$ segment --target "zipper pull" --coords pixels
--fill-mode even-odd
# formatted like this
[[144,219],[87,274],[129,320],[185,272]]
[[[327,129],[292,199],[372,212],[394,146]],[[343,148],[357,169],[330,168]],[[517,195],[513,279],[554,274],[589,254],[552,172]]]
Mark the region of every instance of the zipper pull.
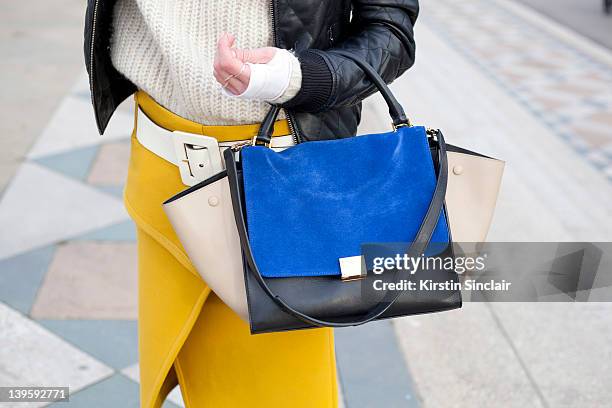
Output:
[[252,144],[252,143],[249,139],[248,141],[244,141],[238,142],[232,145],[230,148],[232,151],[237,152],[241,150],[244,147]]

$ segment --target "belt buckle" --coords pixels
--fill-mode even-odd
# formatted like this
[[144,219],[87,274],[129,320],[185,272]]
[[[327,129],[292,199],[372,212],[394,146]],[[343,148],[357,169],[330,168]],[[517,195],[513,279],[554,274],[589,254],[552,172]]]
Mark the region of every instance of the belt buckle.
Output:
[[174,143],[177,160],[177,165],[179,169],[182,181],[186,186],[192,186],[207,179],[223,170],[218,141],[214,137],[197,135],[176,131],[172,135]]

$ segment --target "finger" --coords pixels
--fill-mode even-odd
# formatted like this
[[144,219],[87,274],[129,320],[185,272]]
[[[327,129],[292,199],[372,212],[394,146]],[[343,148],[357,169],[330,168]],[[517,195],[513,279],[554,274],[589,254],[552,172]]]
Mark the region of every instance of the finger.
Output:
[[241,95],[247,88],[248,87],[241,83],[238,83],[234,84],[230,84],[225,88],[234,95]]
[[249,83],[250,79],[250,68],[247,64],[240,70],[238,75],[234,76],[233,75],[227,76],[220,72],[215,73],[215,77],[221,85],[231,84],[237,87],[247,87]]
[[223,85],[230,80],[235,79],[248,85],[250,78],[250,67],[244,63],[240,63],[240,68],[233,74],[228,72],[224,70],[217,69],[213,69],[213,75],[218,82]]
[[233,79],[232,77],[216,71],[214,71],[213,74],[217,82],[221,85],[227,88],[229,86],[239,87],[239,83],[244,81],[235,77]]
[[240,60],[226,57],[221,57],[223,58],[216,59],[213,65],[213,70],[218,73],[223,77],[226,78],[232,75],[238,74],[243,64]]
[[251,68],[248,64],[244,63],[245,65],[243,70],[241,67],[242,72],[238,75],[236,77],[240,82],[246,85],[248,85],[250,80],[251,72]]
[[247,89],[248,85],[235,78],[231,78],[225,85],[225,89],[229,91],[233,94],[235,95],[239,95],[241,94]]
[[223,86],[230,91],[235,94],[240,94],[245,91],[248,86],[250,78],[250,66],[246,65],[241,74],[237,76],[228,80],[223,74],[216,71],[213,72],[215,79]]
[[266,63],[270,61],[274,56],[278,49],[274,47],[262,47],[264,48],[248,49],[236,49],[236,57],[244,62],[259,63]]
[[235,58],[235,54],[231,48],[234,44],[235,40],[234,36],[228,33],[224,33],[219,39],[217,45],[217,53],[220,58]]
[[227,36],[229,40],[229,44],[228,44],[230,48],[234,47],[236,39],[236,38],[233,34],[229,33],[226,33]]
[[250,49],[234,49],[234,52],[236,56],[236,58],[243,62],[248,62],[248,56],[250,52]]
[[[235,60],[232,64],[232,69],[228,71],[227,69],[223,68],[223,64],[215,63],[213,67],[213,74],[223,80],[226,80],[230,77],[238,78],[245,82],[248,82],[250,78],[250,74],[251,70],[249,64],[240,62],[239,60]],[[235,62],[238,68],[233,70]]]
[[213,70],[213,75],[217,82],[218,82],[223,85],[224,79],[220,73],[216,70]]
[[235,41],[235,37],[234,35],[230,33],[226,32],[222,33],[218,40],[218,46],[222,45],[226,46],[230,48],[234,45]]
[[228,47],[231,42],[227,36],[222,36],[219,41],[213,64],[213,68],[221,74],[225,74],[226,77],[238,73],[242,65],[241,61],[235,57],[235,50]]

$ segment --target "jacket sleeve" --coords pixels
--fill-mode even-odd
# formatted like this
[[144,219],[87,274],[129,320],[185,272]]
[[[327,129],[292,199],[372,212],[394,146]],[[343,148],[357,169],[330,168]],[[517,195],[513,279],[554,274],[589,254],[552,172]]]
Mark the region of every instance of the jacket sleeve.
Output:
[[333,52],[338,49],[350,50],[375,68],[386,82],[390,83],[414,64],[415,56],[415,45],[413,29],[419,10],[418,0],[354,0],[352,14],[348,36],[331,48],[325,50],[309,49],[297,54],[302,70],[302,84],[298,95],[281,106],[297,111],[316,112],[356,104],[377,90],[372,83],[354,62]]

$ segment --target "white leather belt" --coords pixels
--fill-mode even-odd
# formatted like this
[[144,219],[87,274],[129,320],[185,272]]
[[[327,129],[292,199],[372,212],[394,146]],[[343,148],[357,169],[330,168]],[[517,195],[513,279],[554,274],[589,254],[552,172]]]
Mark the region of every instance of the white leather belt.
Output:
[[[157,125],[138,108],[136,137],[141,145],[153,153],[178,167],[183,183],[188,186],[192,186],[218,173],[225,168],[221,156],[223,150],[240,141],[219,142],[213,137],[194,134],[178,131],[169,131]],[[292,135],[272,137],[271,147],[276,150],[281,150],[294,145]]]

